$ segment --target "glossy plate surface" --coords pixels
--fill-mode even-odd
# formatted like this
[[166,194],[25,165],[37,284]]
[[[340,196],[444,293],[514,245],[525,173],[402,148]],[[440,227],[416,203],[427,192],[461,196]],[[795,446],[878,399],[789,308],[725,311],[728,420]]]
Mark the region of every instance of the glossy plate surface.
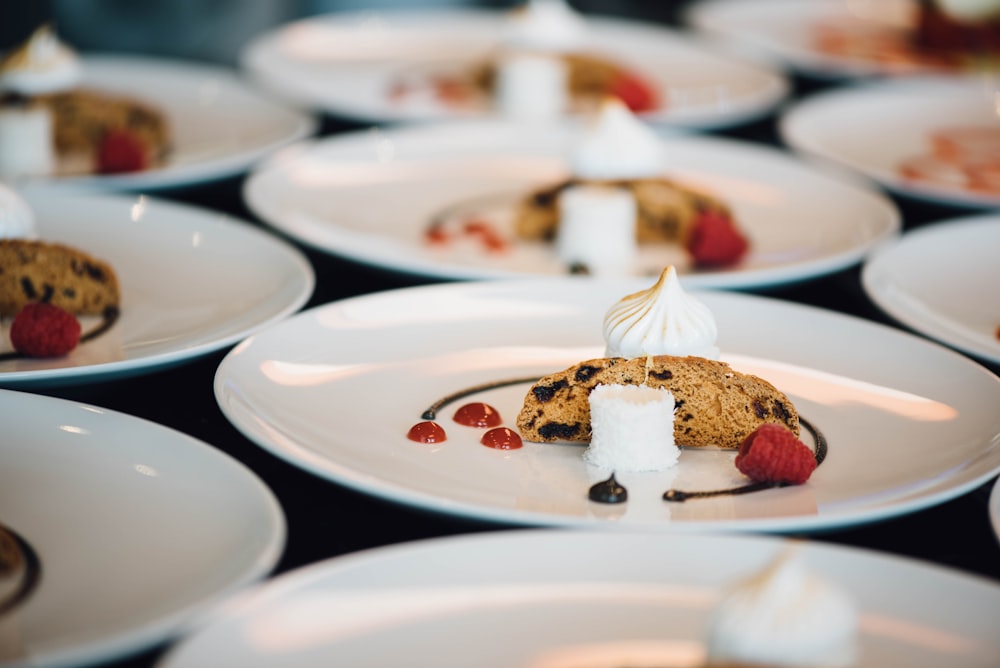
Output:
[[995,254],[1000,247],[1000,216],[992,214],[944,221],[908,232],[895,244],[887,246],[874,254],[865,264],[862,275],[864,289],[874,302],[891,316],[917,331],[982,359],[1000,364],[1000,308],[995,297],[996,286],[1000,284],[1000,267]]
[[0,448],[0,521],[23,537],[36,553],[42,570],[38,587],[22,605],[0,619],[0,664],[7,666],[79,666],[133,652],[173,636],[209,607],[268,573],[277,562],[285,542],[285,519],[273,493],[246,467],[204,443],[153,423],[93,406],[9,390],[0,390],[0,422],[4,425]]
[[[934,136],[954,137],[969,133],[956,164],[972,170],[975,160],[983,159],[978,174],[986,177],[1000,169],[1000,130],[993,98],[1000,89],[1000,77],[972,76],[959,78],[919,77],[859,85],[817,94],[789,107],[779,120],[779,133],[784,142],[799,153],[858,173],[897,193],[924,200],[959,206],[1000,208],[1000,186],[977,189],[967,187],[950,175],[954,171],[934,143]],[[910,161],[932,159],[922,171],[940,176],[918,180],[905,176],[901,168]]]
[[[214,212],[144,196],[75,193],[36,187],[22,192],[34,212],[42,240],[69,244],[111,264],[118,276],[122,297],[121,315],[114,327],[98,338],[80,345],[66,357],[49,359],[0,359],[0,386],[39,386],[86,382],[136,374],[194,358],[236,342],[260,328],[298,310],[311,296],[315,275],[307,259],[293,246],[243,221]],[[10,353],[9,318],[1,322],[0,353]],[[98,326],[98,317],[81,318],[85,332]]]
[[[931,64],[925,55],[911,53],[905,43],[914,21],[910,11],[913,4],[908,0],[882,0],[854,2],[850,0],[696,0],[685,13],[685,22],[703,34],[722,39],[725,43],[755,55],[769,57],[784,66],[811,76],[832,80],[941,70],[940,66]],[[847,48],[828,49],[820,46],[825,32],[843,37],[834,41]],[[848,40],[856,40],[852,46]]]
[[105,175],[74,175],[43,179],[60,186],[89,189],[143,191],[192,185],[238,174],[278,148],[311,135],[317,126],[312,116],[252,87],[229,69],[219,66],[138,56],[95,55],[84,58],[82,85],[103,92],[131,97],[146,102],[165,113],[173,141],[171,150],[164,163],[140,172]]
[[[487,103],[461,108],[438,102],[425,94],[411,101],[395,99],[392,93],[399,81],[470,69],[497,50],[508,19],[505,12],[466,9],[402,10],[397,9],[324,15],[300,20],[266,33],[251,41],[241,54],[241,64],[252,78],[289,100],[340,115],[381,122],[408,122],[491,116],[496,114]],[[667,103],[662,110],[644,113],[646,121],[701,128],[732,126],[767,114],[788,94],[788,84],[783,73],[732,55],[715,46],[679,32],[649,24],[605,18],[589,18],[583,50],[603,55],[642,73],[657,86]]]
[[318,668],[331,665],[376,666],[508,667],[549,668],[628,666],[703,667],[709,614],[725,587],[756,572],[785,550],[796,548],[807,569],[843,588],[859,609],[859,668],[891,665],[988,667],[1000,659],[1000,646],[992,622],[1000,612],[1000,587],[993,581],[878,553],[816,543],[793,546],[772,537],[695,535],[665,536],[540,530],[455,537],[394,546],[332,560],[281,576],[223,609],[209,624],[168,653],[159,668],[233,667],[252,668],[280,665],[292,668]]
[[[503,122],[478,121],[352,133],[334,138],[301,143],[278,154],[255,170],[245,183],[244,198],[256,215],[290,236],[322,250],[392,269],[442,278],[474,279],[566,275],[569,267],[558,259],[552,243],[517,241],[513,219],[519,201],[530,192],[570,176],[569,156],[583,129],[575,124],[527,126]],[[647,244],[640,249],[633,270],[636,275],[657,275],[665,264],[675,264],[693,287],[748,287],[807,279],[857,263],[874,246],[898,233],[900,216],[890,200],[856,179],[836,178],[778,151],[735,140],[663,135],[664,175],[711,193],[728,204],[750,242],[751,252],[738,265],[722,270],[694,270],[686,251],[678,245]],[[427,234],[437,222],[447,229],[460,228],[464,220],[485,220],[506,243],[499,252],[463,236],[444,244],[431,244]]]
[[496,521],[539,525],[620,527],[647,530],[817,530],[859,524],[916,510],[950,499],[980,485],[1000,470],[1000,379],[964,356],[910,334],[843,315],[740,293],[700,293],[718,321],[723,361],[771,381],[828,440],[828,456],[806,485],[740,495],[668,503],[660,497],[669,487],[687,491],[728,489],[747,480],[733,467],[733,451],[685,450],[677,466],[661,472],[618,475],[630,494],[625,505],[605,505],[587,501],[587,489],[610,473],[584,463],[581,445],[525,443],[521,450],[496,450],[479,444],[484,430],[455,424],[451,416],[465,402],[483,401],[497,409],[506,427],[514,427],[530,381],[476,392],[438,409],[436,417],[448,439],[425,445],[407,439],[407,433],[429,407],[451,394],[490,383],[535,378],[603,354],[602,322],[605,311],[621,297],[649,286],[648,282],[595,281],[582,278],[448,284],[382,293],[329,304],[298,315],[242,342],[222,362],[216,376],[216,397],[227,419],[261,447],[321,477],[384,498],[436,511]]

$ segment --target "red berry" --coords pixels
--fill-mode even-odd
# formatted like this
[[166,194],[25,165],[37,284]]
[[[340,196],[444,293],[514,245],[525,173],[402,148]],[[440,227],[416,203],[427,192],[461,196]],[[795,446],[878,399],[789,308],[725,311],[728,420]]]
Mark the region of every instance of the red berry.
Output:
[[724,266],[736,263],[743,257],[748,248],[749,244],[732,219],[727,214],[717,211],[708,211],[700,214],[693,227],[686,245],[697,266]]
[[57,306],[47,303],[29,303],[18,312],[10,328],[11,343],[19,353],[32,357],[58,357],[66,355],[78,345],[82,327],[74,315]]
[[619,99],[633,112],[641,112],[653,110],[659,106],[656,90],[645,81],[636,75],[621,72],[611,83],[608,92]]
[[96,168],[99,173],[105,174],[145,170],[148,162],[145,148],[139,139],[131,132],[121,129],[112,129],[107,131],[100,144],[97,151]]
[[807,481],[817,465],[816,459],[812,450],[798,439],[786,426],[769,423],[760,426],[743,440],[735,460],[736,467],[743,473],[755,481],[792,484],[801,484]]

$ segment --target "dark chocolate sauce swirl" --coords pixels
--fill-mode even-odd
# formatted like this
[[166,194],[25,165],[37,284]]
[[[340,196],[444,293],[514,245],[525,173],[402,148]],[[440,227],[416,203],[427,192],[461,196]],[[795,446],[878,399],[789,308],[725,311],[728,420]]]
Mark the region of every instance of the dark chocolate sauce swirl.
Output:
[[627,489],[616,480],[613,472],[610,477],[606,480],[596,483],[590,487],[588,494],[588,498],[592,501],[600,503],[613,504],[623,503],[627,501],[628,495]]
[[12,545],[5,545],[4,548],[16,551],[15,557],[19,557],[24,562],[24,574],[16,590],[8,597],[0,601],[0,615],[12,610],[27,600],[37,587],[41,577],[41,561],[33,548],[20,534],[0,524],[0,530],[4,535],[0,540],[9,541]]
[[[120,312],[118,308],[114,306],[109,306],[102,312],[102,321],[98,326],[91,330],[82,334],[79,341],[81,344],[95,339],[104,334],[112,328],[119,318]],[[14,351],[4,353],[0,353],[0,361],[5,361],[14,359],[27,358],[21,352]]]
[[[737,495],[781,487],[788,486],[789,483],[754,482],[737,487],[718,490],[696,491],[684,491],[672,489],[667,491],[663,494],[663,500],[673,502],[682,502],[690,499]],[[815,440],[815,457],[818,467],[824,460],[827,453],[827,442],[825,436],[813,425],[799,415],[799,421],[802,427],[809,431]]]
[[447,405],[454,402],[477,393],[508,386],[527,383],[533,383],[537,381],[539,377],[535,376],[530,378],[524,378],[487,383],[462,390],[447,396],[435,402],[422,413],[421,418],[425,420],[435,420],[438,412]]

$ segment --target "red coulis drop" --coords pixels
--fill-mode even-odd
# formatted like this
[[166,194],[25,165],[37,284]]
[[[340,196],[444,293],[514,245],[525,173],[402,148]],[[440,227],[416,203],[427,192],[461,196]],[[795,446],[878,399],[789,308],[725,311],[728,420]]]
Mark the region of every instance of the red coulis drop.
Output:
[[520,449],[523,445],[522,440],[518,433],[507,427],[499,427],[488,431],[482,436],[481,443],[486,446],[497,449],[505,450]]
[[437,443],[446,441],[446,434],[444,429],[436,423],[431,421],[426,421],[415,424],[408,432],[407,437],[411,440],[423,443]]
[[475,427],[494,427],[499,426],[502,422],[502,418],[495,408],[487,404],[479,402],[475,402],[464,405],[458,409],[454,415],[454,421],[463,425]]

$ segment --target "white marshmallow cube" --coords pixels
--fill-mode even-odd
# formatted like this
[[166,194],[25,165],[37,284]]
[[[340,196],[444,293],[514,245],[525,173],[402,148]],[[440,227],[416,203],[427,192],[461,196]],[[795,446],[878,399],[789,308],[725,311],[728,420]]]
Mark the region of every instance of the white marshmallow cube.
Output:
[[650,471],[664,470],[676,464],[680,451],[674,441],[674,422],[675,400],[670,390],[642,385],[601,384],[592,390],[589,397],[591,415],[592,439],[583,459],[592,465],[617,472]]

